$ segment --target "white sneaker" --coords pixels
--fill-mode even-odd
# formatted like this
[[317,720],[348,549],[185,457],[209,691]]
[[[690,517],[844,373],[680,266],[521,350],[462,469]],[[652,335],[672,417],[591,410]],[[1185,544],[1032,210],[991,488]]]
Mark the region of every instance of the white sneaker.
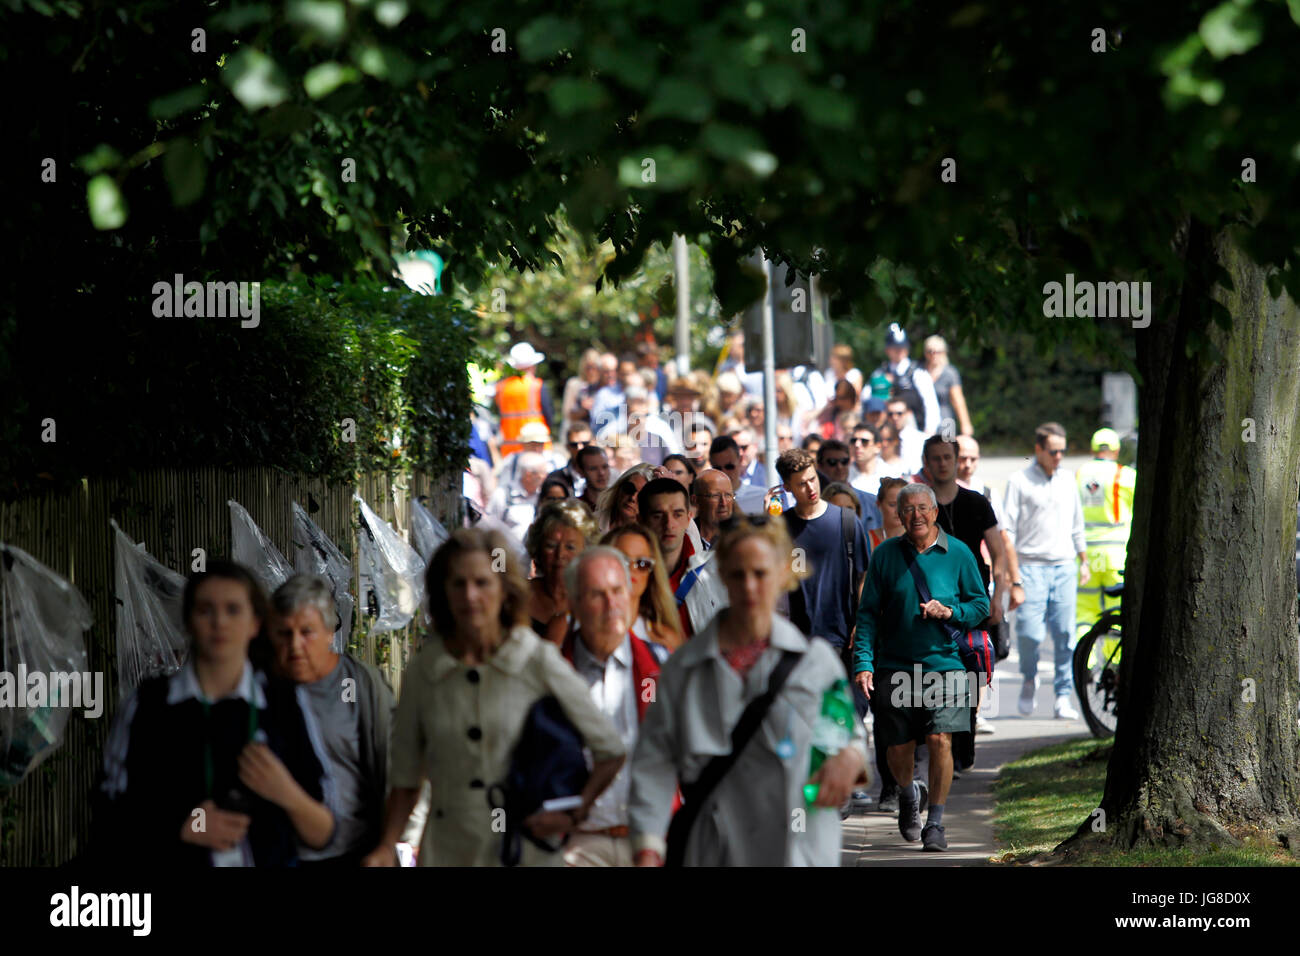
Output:
[[996,732],[996,727],[992,722],[977,714],[976,721],[976,734],[992,734]]
[[1032,714],[1035,708],[1035,698],[1039,680],[1035,677],[1024,681],[1018,701],[1018,711],[1021,716],[1028,717]]
[[1078,712],[1072,707],[1069,696],[1063,695],[1056,698],[1054,711],[1056,719],[1071,720],[1078,720],[1080,716]]

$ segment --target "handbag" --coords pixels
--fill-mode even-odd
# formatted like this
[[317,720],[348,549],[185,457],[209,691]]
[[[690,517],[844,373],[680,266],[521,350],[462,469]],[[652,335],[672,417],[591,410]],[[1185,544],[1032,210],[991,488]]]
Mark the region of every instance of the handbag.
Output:
[[742,751],[757,731],[789,675],[802,656],[799,652],[786,650],[770,675],[766,690],[747,705],[731,734],[732,747],[729,753],[713,757],[705,766],[694,783],[682,785],[683,805],[673,816],[667,836],[665,867],[678,867],[684,865],[685,853],[691,830],[707,799],[738,759]]
[[501,862],[508,867],[517,866],[522,856],[522,837],[546,852],[557,852],[564,844],[553,845],[527,831],[521,822],[540,809],[546,800],[580,794],[589,777],[581,735],[569,720],[555,696],[546,696],[534,703],[527,714],[519,740],[514,748],[506,778],[488,789],[487,796],[490,807],[504,810],[506,827],[501,849]]
[[[994,662],[994,651],[987,630],[963,631],[946,621],[936,621],[955,644],[964,669],[986,675],[987,683],[991,684]],[[927,604],[932,598],[925,577],[916,560],[915,548],[907,547],[904,551],[908,570],[912,575],[922,602]]]

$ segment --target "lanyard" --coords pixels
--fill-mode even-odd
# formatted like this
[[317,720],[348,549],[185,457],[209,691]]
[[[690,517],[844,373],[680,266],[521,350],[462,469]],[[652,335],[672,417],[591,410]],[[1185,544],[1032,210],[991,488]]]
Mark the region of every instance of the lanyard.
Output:
[[[206,699],[199,697],[205,723],[204,756],[205,797],[211,798],[214,784],[214,761],[212,749],[212,730],[210,720],[210,704]],[[248,741],[252,741],[258,729],[258,709],[255,703],[250,700],[248,704]]]

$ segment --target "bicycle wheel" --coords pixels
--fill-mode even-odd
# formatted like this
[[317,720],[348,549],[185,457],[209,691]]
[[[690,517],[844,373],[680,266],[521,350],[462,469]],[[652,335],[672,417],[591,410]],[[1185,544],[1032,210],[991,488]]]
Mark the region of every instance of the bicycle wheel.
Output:
[[1083,715],[1092,734],[1099,738],[1111,737],[1115,732],[1118,718],[1117,706],[1121,636],[1118,613],[1103,615],[1076,646],[1073,657],[1073,669],[1076,691]]

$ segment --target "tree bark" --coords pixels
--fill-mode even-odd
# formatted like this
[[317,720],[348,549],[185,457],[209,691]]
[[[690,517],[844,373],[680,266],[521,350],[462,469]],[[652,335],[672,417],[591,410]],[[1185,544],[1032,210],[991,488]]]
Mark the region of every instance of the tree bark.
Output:
[[[1232,846],[1248,833],[1263,831],[1296,851],[1298,838],[1297,705],[1298,643],[1293,555],[1300,449],[1297,421],[1300,404],[1300,311],[1286,294],[1274,300],[1266,286],[1267,271],[1251,261],[1226,230],[1215,234],[1193,223],[1180,236],[1189,278],[1147,330],[1138,330],[1140,437],[1134,523],[1126,567],[1118,729],[1102,803],[1104,832],[1090,818],[1060,849],[1068,851],[1092,840],[1128,849],[1137,846]],[[1211,297],[1225,305],[1233,318],[1229,330],[1207,322]],[[1221,354],[1186,352],[1198,329]],[[1232,276],[1235,292],[1212,284],[1216,262]]]

